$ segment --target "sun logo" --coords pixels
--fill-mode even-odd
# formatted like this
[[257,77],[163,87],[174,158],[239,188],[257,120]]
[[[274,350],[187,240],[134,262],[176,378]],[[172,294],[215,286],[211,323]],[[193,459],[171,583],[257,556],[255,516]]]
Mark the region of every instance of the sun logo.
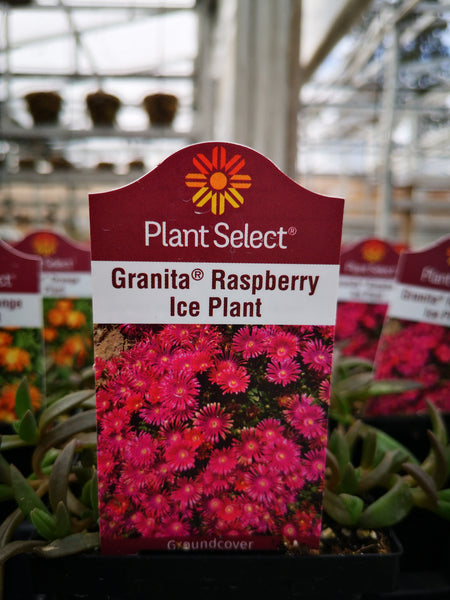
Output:
[[384,243],[380,241],[375,240],[371,240],[363,244],[361,250],[361,254],[364,260],[370,263],[380,262],[384,258],[386,254],[386,249]]
[[58,242],[57,238],[53,235],[49,233],[42,233],[40,234],[36,234],[32,240],[32,246],[36,254],[43,256],[49,256],[55,254],[58,246]]
[[202,153],[197,153],[193,159],[193,164],[199,172],[188,173],[185,178],[186,187],[199,188],[192,198],[193,202],[199,209],[210,203],[212,213],[216,215],[223,215],[227,204],[234,208],[239,208],[244,202],[244,198],[238,190],[251,188],[251,176],[240,173],[245,164],[245,160],[237,153],[227,160],[225,147],[219,146],[212,149],[211,161]]

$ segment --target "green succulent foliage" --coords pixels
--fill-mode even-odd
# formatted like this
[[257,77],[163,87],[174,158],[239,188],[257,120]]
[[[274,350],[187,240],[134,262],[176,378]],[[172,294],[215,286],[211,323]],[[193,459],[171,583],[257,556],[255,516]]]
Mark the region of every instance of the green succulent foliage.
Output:
[[[2,436],[0,443],[0,501],[15,501],[16,507],[0,526],[0,567],[10,557],[18,553],[32,551],[48,556],[65,555],[96,547],[99,543],[96,456],[96,431],[95,394],[93,390],[84,390],[71,393],[48,404],[37,414],[33,414],[27,382],[24,378],[17,391],[16,404],[17,419],[13,426],[15,433]],[[4,452],[25,446],[30,449],[31,460],[27,472],[23,472],[5,459]],[[29,519],[37,534],[37,540],[13,540],[14,532],[24,519]]]
[[446,487],[450,471],[450,448],[445,424],[438,410],[430,401],[427,406],[433,428],[428,433],[430,444],[429,453],[422,463],[406,448],[384,432],[354,418],[351,425],[338,424],[330,434],[327,452],[327,477],[324,495],[324,510],[330,518],[342,525],[364,528],[380,528],[394,525],[406,517],[414,507],[429,510],[446,519],[450,519],[450,489]]

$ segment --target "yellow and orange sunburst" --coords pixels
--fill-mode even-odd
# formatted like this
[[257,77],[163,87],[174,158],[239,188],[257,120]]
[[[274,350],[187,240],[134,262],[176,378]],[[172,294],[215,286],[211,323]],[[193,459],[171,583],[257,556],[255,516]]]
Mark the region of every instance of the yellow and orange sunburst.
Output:
[[379,262],[384,259],[386,254],[386,250],[385,246],[383,242],[378,240],[371,240],[364,243],[361,249],[361,254],[364,260],[368,262],[373,263]]
[[234,208],[239,208],[244,202],[244,198],[238,190],[251,187],[251,176],[239,172],[245,165],[245,159],[237,153],[227,160],[225,147],[217,146],[212,151],[211,161],[202,153],[197,153],[193,159],[193,164],[199,172],[188,173],[185,178],[186,187],[199,188],[192,198],[193,202],[199,209],[210,203],[212,213],[216,215],[223,215],[227,204]]
[[50,233],[44,233],[39,233],[34,236],[31,242],[33,249],[38,255],[45,256],[49,256],[55,254],[57,250],[58,245],[58,241],[56,237]]

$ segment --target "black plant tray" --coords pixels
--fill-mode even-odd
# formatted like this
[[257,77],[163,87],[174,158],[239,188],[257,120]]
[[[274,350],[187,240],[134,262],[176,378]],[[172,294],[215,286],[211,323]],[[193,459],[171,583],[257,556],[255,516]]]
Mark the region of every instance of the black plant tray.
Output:
[[[54,559],[42,559],[35,556],[28,557],[29,579],[37,599],[43,593],[45,600],[131,600],[181,598],[189,594],[193,597],[214,600],[238,598],[264,598],[303,599],[351,600],[365,595],[393,591],[396,587],[402,548],[394,533],[391,540],[393,551],[387,554],[322,555],[316,556],[293,556],[261,552],[241,554],[215,553],[147,553],[138,555],[106,556],[96,553],[82,554]],[[22,595],[19,600],[28,600],[28,596]],[[23,575],[25,570],[22,563],[21,570]]]

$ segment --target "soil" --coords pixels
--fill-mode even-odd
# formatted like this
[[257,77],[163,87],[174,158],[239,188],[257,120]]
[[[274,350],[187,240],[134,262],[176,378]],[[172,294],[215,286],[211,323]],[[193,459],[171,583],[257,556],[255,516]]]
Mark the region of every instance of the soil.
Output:
[[347,527],[342,527],[331,521],[324,515],[320,546],[320,553],[325,554],[383,554],[392,552],[388,534],[384,530],[364,529],[359,529]]

